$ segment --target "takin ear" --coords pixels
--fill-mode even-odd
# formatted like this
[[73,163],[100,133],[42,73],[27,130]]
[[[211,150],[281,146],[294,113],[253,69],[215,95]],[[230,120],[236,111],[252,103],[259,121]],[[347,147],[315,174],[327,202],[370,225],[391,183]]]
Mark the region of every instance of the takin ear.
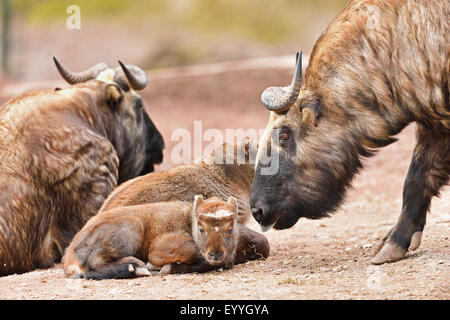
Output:
[[117,108],[117,107],[120,103],[123,97],[123,94],[121,90],[117,85],[113,84],[108,84],[105,89],[105,93],[106,101],[109,106],[113,108]]
[[232,196],[228,197],[227,203],[231,205],[234,209],[235,207],[235,212],[237,215],[238,211],[238,204],[236,198]]
[[246,162],[247,161],[254,160],[256,157],[257,148],[251,139],[247,136],[241,141],[241,142],[239,146],[239,152],[244,152]]
[[321,103],[319,99],[316,97],[312,96],[302,100],[301,104],[300,109],[302,113],[302,123],[312,123],[316,128],[318,124],[318,120],[320,116],[321,108]]
[[202,195],[196,195],[194,199],[193,209],[193,213],[195,217],[197,215],[194,213],[196,213],[199,206],[203,203],[204,199]]

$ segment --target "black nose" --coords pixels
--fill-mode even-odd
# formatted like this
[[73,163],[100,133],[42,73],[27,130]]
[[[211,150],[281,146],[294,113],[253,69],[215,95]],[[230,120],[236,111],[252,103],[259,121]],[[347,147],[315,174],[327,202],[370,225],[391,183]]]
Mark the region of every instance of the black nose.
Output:
[[217,253],[209,252],[208,254],[210,258],[214,260],[218,260],[222,258],[223,257],[223,253]]
[[258,223],[260,223],[263,217],[263,209],[259,208],[252,208],[251,211],[253,216]]

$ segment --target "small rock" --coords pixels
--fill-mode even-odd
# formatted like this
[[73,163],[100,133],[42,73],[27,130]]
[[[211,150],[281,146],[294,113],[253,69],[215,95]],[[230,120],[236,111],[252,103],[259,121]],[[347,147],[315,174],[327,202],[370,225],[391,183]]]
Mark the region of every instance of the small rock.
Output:
[[342,266],[337,266],[332,269],[333,272],[337,272],[342,270]]

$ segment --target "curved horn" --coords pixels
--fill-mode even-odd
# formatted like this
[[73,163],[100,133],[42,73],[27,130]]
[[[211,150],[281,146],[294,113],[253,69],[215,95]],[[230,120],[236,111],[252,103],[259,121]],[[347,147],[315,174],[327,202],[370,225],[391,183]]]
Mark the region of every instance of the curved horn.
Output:
[[140,68],[136,66],[132,65],[125,65],[119,60],[118,62],[128,82],[132,89],[137,90],[141,90],[145,88],[148,82],[148,79],[146,73]]
[[87,70],[79,73],[71,72],[64,68],[54,56],[53,58],[54,62],[61,76],[70,84],[74,84],[82,82],[93,79],[97,77],[99,73],[109,68],[107,64],[103,62],[93,66]]
[[296,65],[295,70],[292,81],[290,85],[286,87],[270,87],[264,90],[261,96],[261,100],[264,105],[268,110],[273,111],[278,113],[286,110],[290,108],[296,101],[298,97],[300,91],[302,76],[302,51],[298,51],[296,55]]

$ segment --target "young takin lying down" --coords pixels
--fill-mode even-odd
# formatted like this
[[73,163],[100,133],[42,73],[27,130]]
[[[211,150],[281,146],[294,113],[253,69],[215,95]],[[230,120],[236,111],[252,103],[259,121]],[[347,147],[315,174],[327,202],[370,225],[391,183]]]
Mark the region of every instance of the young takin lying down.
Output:
[[269,254],[269,244],[266,237],[242,225],[237,223],[237,200],[233,197],[229,197],[227,202],[215,197],[205,200],[198,194],[193,203],[182,201],[174,201],[116,208],[99,214],[91,218],[73,240],[63,258],[63,266],[66,276],[72,278],[102,279],[113,278],[127,278],[160,274],[174,273],[205,272],[220,268],[230,268],[234,265],[261,258],[267,258]]
[[104,202],[99,213],[116,207],[177,200],[192,202],[195,195],[200,194],[208,198],[215,196],[225,200],[230,196],[234,196],[237,200],[239,209],[238,218],[238,223],[245,223],[250,215],[249,194],[254,175],[254,163],[257,147],[250,139],[245,138],[239,144],[233,145],[225,143],[217,148],[200,163],[181,165],[165,171],[145,175],[129,181],[116,188]]

